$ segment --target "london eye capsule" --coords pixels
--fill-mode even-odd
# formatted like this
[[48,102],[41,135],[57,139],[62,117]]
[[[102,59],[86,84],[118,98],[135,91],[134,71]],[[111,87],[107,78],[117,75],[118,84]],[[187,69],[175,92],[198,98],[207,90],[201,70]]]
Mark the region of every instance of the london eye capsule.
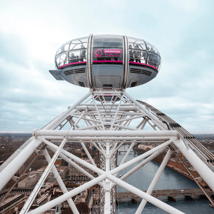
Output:
[[144,84],[156,77],[160,69],[161,59],[159,52],[154,46],[144,40],[125,36],[113,35],[91,35],[88,37],[74,39],[61,46],[58,50],[55,57],[55,63],[57,70],[50,70],[50,73],[58,80],[65,80],[73,84],[83,87],[87,87],[97,89],[123,89]]

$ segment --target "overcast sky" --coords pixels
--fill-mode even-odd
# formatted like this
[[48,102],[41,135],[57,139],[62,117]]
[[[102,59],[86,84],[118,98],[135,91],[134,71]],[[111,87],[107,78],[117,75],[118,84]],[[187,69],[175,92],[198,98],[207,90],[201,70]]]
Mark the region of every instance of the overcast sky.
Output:
[[36,128],[40,128],[66,109],[70,105],[86,94],[88,90],[65,82],[55,80],[48,71],[55,68],[54,57],[57,50],[63,43],[75,38],[87,36],[91,34],[119,34],[144,39],[158,48],[162,58],[161,70],[156,78],[147,84],[127,90],[133,97],[147,102],[168,115],[192,133],[214,133],[214,17],[213,13],[214,7],[214,1],[210,0],[166,0],[162,1],[156,0],[125,1],[121,0],[95,1],[91,0],[81,1],[68,0],[58,1],[31,1],[23,0],[15,1],[9,0],[5,1],[0,0],[0,130],[21,131],[30,131]]

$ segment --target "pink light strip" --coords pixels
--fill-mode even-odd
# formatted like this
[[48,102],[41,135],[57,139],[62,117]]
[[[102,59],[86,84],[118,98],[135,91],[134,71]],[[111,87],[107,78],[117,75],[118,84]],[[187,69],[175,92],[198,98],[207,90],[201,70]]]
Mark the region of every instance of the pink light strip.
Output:
[[[93,61],[93,63],[103,63],[107,62],[108,64],[108,62],[115,63],[123,63],[123,61],[119,61],[103,60],[95,60],[97,61]],[[71,65],[75,65],[80,64],[78,65],[85,64],[86,64],[87,61],[82,61],[84,62],[76,62],[63,65],[59,67],[58,68],[58,69]],[[156,67],[145,63],[142,63],[129,61],[130,64],[134,64],[147,66],[156,69],[154,70],[158,70]]]
[[70,66],[68,65],[81,64],[86,64],[87,61],[82,61],[84,62],[76,62],[63,65],[57,68],[59,69],[63,67]]
[[156,70],[158,70],[156,67],[145,63],[142,63],[129,61],[130,64],[134,64],[147,66],[155,69]]
[[123,61],[118,61],[104,60],[95,60],[97,61],[93,61],[93,63],[101,63],[99,62],[103,63],[107,62],[116,63],[123,63]]

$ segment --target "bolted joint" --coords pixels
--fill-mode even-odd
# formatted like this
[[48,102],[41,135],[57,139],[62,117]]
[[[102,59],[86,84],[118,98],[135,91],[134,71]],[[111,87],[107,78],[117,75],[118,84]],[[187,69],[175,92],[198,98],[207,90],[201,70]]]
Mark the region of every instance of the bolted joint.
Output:
[[104,181],[104,185],[103,188],[105,192],[111,192],[111,181],[107,179]]
[[33,135],[37,140],[38,134],[38,132],[41,130],[39,129],[34,129],[32,133],[32,137]]
[[106,159],[110,159],[111,157],[111,155],[110,154],[106,155],[108,154],[105,155]]
[[40,155],[44,154],[44,150],[36,149],[35,152],[37,155]]
[[68,136],[66,134],[64,137],[64,140],[67,140],[68,138]]
[[105,184],[104,187],[104,191],[105,193],[108,192],[110,193],[111,192],[111,188],[110,183],[109,184]]
[[111,189],[104,189],[105,194],[107,192],[111,193]]

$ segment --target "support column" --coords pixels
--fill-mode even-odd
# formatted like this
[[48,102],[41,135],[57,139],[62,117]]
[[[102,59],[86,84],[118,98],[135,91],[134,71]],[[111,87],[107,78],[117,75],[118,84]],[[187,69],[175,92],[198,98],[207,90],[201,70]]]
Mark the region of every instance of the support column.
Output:
[[184,213],[169,205],[154,197],[146,193],[141,190],[140,190],[133,186],[109,174],[107,174],[107,178],[118,185],[126,189],[139,197],[146,199],[148,201],[154,205],[167,212],[167,213],[178,214],[184,214]]
[[128,96],[130,95],[126,93],[128,92],[124,92],[124,95],[136,105],[141,111],[147,115],[153,120],[160,130],[167,130],[167,128],[165,124],[163,123],[156,117],[144,107],[134,99],[130,96]]
[[[127,158],[135,144],[135,140],[134,143],[133,141],[125,155],[124,156],[120,164],[121,165],[125,162]],[[114,176],[116,177],[118,174],[117,172]]]
[[[111,182],[107,179],[105,179],[104,183],[105,199],[104,213],[106,214],[110,214],[111,206],[111,194],[110,196],[111,188]],[[108,141],[106,144],[106,172],[108,173],[110,169],[110,144]]]
[[70,198],[76,195],[93,186],[100,182],[104,179],[106,178],[106,174],[104,174],[100,176],[72,190],[67,193],[64,194],[60,196],[55,199],[54,199],[39,207],[29,212],[28,214],[35,214],[42,213],[54,207],[58,204],[63,202],[69,198]]
[[84,150],[87,155],[87,156],[93,165],[96,166],[96,165],[88,150],[83,142],[81,142],[81,144]]
[[125,180],[127,177],[131,176],[131,175],[142,167],[149,162],[155,158],[162,153],[165,149],[164,147],[163,149],[154,153],[147,158],[145,159],[140,163],[125,174],[121,177],[121,180]]
[[43,141],[35,139],[31,141],[18,155],[1,171],[0,176],[0,190],[4,189],[3,188],[9,181],[12,177],[18,170],[26,161],[40,144]]
[[[52,169],[52,173],[53,172],[56,179],[60,187],[64,194],[68,192],[66,187],[61,178],[60,175],[57,170],[55,166],[56,165],[53,165]],[[73,198],[69,198],[68,200],[67,198],[68,204],[69,202],[70,207],[74,214],[79,214],[79,212],[76,207],[72,199]],[[48,163],[52,162],[51,161],[51,158],[46,149],[44,151],[44,155]]]
[[[172,152],[170,149],[169,149],[159,168],[150,185],[146,193],[151,195],[161,175],[163,171],[171,156]],[[143,199],[140,204],[135,214],[141,214],[147,202],[145,199]]]
[[30,208],[39,191],[41,187],[48,175],[55,161],[59,155],[63,147],[67,141],[67,137],[65,137],[63,141],[61,143],[53,157],[40,178],[37,184],[30,195],[27,201],[23,207],[20,213],[21,214],[26,214]]
[[193,152],[191,148],[189,148],[187,149],[183,141],[181,140],[177,140],[173,142],[175,145],[181,152],[189,162],[195,169],[206,182],[213,191],[214,189],[214,174],[208,166]]

